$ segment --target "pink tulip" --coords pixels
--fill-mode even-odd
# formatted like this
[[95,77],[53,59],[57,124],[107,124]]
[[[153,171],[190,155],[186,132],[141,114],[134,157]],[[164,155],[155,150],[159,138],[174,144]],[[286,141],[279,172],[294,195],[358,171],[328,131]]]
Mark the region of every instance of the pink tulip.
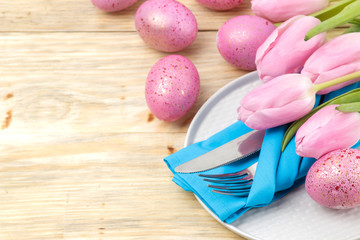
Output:
[[238,109],[238,119],[244,122],[249,127],[253,129],[267,129],[288,123],[298,119],[311,111],[315,103],[315,94],[314,85],[308,77],[297,74],[286,74],[273,79],[273,80],[265,83],[254,89],[243,98],[241,102],[241,106]]
[[[360,70],[360,32],[350,33],[342,35],[331,40],[315,51],[306,62],[301,73],[310,77],[315,84],[326,82],[332,79],[340,77]],[[326,94],[332,91],[336,90],[360,80],[359,78],[327,88],[318,92],[318,94]]]
[[295,137],[296,147],[296,151],[299,156],[315,158],[317,159],[327,153],[338,149],[351,147],[360,139],[360,112],[353,112],[347,113],[339,111],[335,109],[338,105],[330,105],[321,109],[308,119],[298,130]]
[[326,35],[325,33],[319,34],[307,41],[304,41],[304,37],[309,30],[321,22],[319,20],[310,16],[302,16],[300,15],[289,19],[272,32],[262,45],[257,50],[255,62],[257,66],[258,73],[261,79],[266,82],[277,76],[289,73],[299,73],[302,69],[305,62],[312,53],[324,44]]
[[297,15],[308,15],[316,12],[324,8],[329,4],[329,0],[252,0],[251,3],[254,14],[261,17],[265,18],[273,22],[281,22],[286,20]]

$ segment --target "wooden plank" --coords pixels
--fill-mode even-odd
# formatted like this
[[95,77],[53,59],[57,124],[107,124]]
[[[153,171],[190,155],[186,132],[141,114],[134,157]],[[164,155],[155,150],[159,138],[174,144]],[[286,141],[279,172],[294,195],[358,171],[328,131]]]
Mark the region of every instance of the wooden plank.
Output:
[[[26,143],[14,148],[2,148],[0,155],[1,162],[0,171],[0,239],[149,239],[171,239],[171,236],[182,236],[174,239],[239,239],[236,235],[222,227],[198,204],[192,194],[185,192],[171,181],[172,175],[161,159],[179,148],[183,145],[184,134],[171,134],[163,133],[155,134],[139,133],[137,134],[123,134],[98,137],[86,137],[68,140],[67,142],[53,141],[43,144]],[[200,232],[198,225],[202,226]]]
[[[1,1],[0,4],[0,31],[75,31],[79,32],[86,31],[134,31],[134,17],[137,9],[145,0],[141,0],[129,8],[117,13],[106,13],[94,7],[90,0],[53,0],[49,1],[41,0],[34,0],[30,1],[24,0],[17,0],[15,1]],[[246,14],[251,14],[250,7],[250,0],[245,0],[242,5],[229,11],[221,12],[216,11],[206,8],[194,0],[178,0],[193,12],[198,22],[198,26],[200,30],[217,30],[225,21],[234,16]]]
[[[191,59],[197,67],[201,78],[201,91],[198,101],[190,113],[182,119],[174,123],[168,123],[158,120],[151,115],[147,107],[144,96],[144,89],[146,77],[153,64],[159,59],[167,54],[151,49],[143,44],[141,39],[137,38],[136,33],[116,33],[110,32],[101,34],[93,33],[33,33],[29,34],[17,33],[5,33],[1,35],[0,42],[3,48],[0,60],[0,70],[1,74],[0,91],[0,122],[3,126],[0,131],[8,136],[21,134],[29,136],[33,134],[49,134],[60,131],[65,136],[74,132],[95,133],[140,132],[185,132],[193,116],[200,107],[213,93],[226,84],[245,73],[233,67],[222,59],[217,50],[215,41],[216,37],[214,32],[202,32],[192,46],[179,53]],[[214,73],[222,72],[221,77]]]
[[[170,181],[172,176],[162,159],[182,147],[189,122],[196,109],[185,120],[174,123],[165,123],[154,119],[149,121],[149,113],[144,100],[144,84],[147,73],[156,60],[165,55],[147,47],[132,33],[53,33],[5,33],[1,35],[2,54],[0,60],[0,104],[2,128],[0,132],[0,211],[0,239],[186,239],[240,239],[236,235],[220,225],[198,204],[192,194],[185,192]],[[192,59],[201,71],[204,89],[200,98],[202,102],[225,83],[241,73],[222,60],[216,49],[213,31],[199,34],[198,43],[181,53]],[[213,73],[214,69],[225,72],[225,77],[219,80]]]

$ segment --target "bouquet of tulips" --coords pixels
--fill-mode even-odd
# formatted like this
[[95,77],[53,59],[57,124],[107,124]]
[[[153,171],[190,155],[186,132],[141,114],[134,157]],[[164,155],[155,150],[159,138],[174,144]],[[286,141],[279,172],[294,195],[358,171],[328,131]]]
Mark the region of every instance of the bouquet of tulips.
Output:
[[[296,150],[299,156],[318,158],[333,150],[351,147],[360,139],[360,89],[354,90],[322,104],[314,109],[317,95],[323,95],[359,81],[360,77],[360,34],[359,30],[360,0],[344,0],[310,16],[298,15],[299,5],[317,8],[329,1],[317,0],[305,5],[302,1],[270,1],[272,4],[263,4],[266,0],[252,0],[252,6],[255,13],[270,18],[268,14],[273,12],[272,3],[277,5],[279,11],[285,3],[287,13],[296,15],[279,25],[258,49],[256,56],[256,64],[259,76],[265,83],[244,96],[238,109],[238,118],[251,128],[256,129],[266,129],[293,122],[285,135],[283,143],[283,149],[295,134]],[[346,23],[354,24],[344,34],[326,42],[326,31]],[[283,19],[271,19],[275,21],[280,21]],[[277,12],[276,16],[283,16]],[[298,10],[289,11],[289,8]]]

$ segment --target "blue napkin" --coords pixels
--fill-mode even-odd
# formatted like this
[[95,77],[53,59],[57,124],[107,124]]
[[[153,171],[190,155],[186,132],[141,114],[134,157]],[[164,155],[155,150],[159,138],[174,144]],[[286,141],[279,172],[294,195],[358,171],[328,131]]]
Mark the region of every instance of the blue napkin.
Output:
[[[186,173],[177,173],[173,170],[179,165],[216,148],[238,137],[251,131],[243,122],[237,121],[228,127],[212,136],[206,140],[192,144],[163,159],[174,174],[173,181],[185,190],[193,192],[220,220],[231,223],[248,210],[252,208],[266,206],[286,195],[290,191],[303,183],[308,170],[315,161],[313,158],[303,158],[298,156],[295,152],[295,142],[294,138],[292,139],[283,152],[281,152],[281,145],[284,134],[288,125],[281,126],[267,130],[264,139],[260,153],[252,155],[240,161],[214,169],[206,171],[203,173],[211,174],[230,173],[245,169],[257,162],[258,163],[252,186],[248,197],[240,197],[217,194],[213,192],[207,187],[207,183],[200,178],[197,173],[192,174]],[[357,83],[343,89],[330,93],[324,97],[324,100],[328,100],[345,92],[358,87]],[[322,102],[320,96],[317,96],[317,103]]]

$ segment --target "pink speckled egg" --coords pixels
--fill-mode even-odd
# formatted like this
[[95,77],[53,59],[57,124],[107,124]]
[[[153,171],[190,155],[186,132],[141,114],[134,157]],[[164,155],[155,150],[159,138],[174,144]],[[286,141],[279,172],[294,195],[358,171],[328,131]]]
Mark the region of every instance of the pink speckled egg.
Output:
[[113,12],[122,10],[129,7],[137,2],[139,0],[91,0],[94,5],[100,9],[103,10],[107,12]]
[[174,0],[148,0],[141,5],[138,9],[135,16],[135,25],[138,33],[145,43],[158,50],[166,52],[177,52],[189,46],[196,38],[198,30],[196,18],[188,8],[182,4]]
[[222,25],[217,34],[217,47],[220,53],[225,60],[240,69],[247,70],[255,70],[256,68],[255,60],[256,52],[258,48],[272,32],[276,27],[269,21],[260,17],[248,15],[242,15],[230,19]]
[[242,0],[197,0],[198,2],[211,9],[221,11],[229,10],[238,6],[244,1]]
[[162,120],[171,122],[179,119],[185,115],[193,106],[198,96],[200,87],[200,83],[198,71],[192,62],[186,58],[180,55],[169,55],[159,60],[151,69],[147,77],[145,89],[145,95],[148,106],[153,114],[158,118]]
[[315,162],[310,169],[307,175],[305,183],[306,190],[312,199],[325,207],[337,209],[345,209],[355,207],[360,205],[360,151],[356,149],[340,149],[342,150],[337,150],[324,155]]

